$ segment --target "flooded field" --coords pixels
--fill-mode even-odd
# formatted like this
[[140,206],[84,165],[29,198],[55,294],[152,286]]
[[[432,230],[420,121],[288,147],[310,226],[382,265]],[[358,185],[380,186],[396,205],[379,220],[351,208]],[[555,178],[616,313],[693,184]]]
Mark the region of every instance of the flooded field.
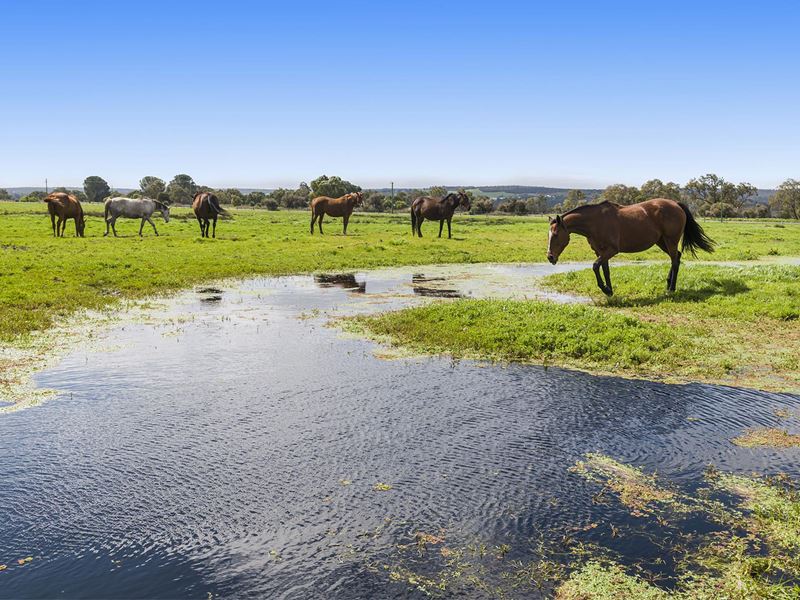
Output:
[[[502,586],[508,596],[537,597],[553,590],[519,584],[519,574],[564,538],[613,550],[627,563],[642,561],[654,578],[669,581],[675,570],[659,530],[612,504],[597,501],[598,488],[568,470],[588,453],[600,453],[645,469],[689,490],[699,487],[709,463],[721,471],[800,474],[800,449],[748,449],[729,441],[748,427],[796,426],[800,397],[704,385],[667,385],[528,366],[502,366],[428,358],[384,361],[374,356],[375,344],[346,337],[326,323],[340,315],[401,307],[433,297],[502,295],[577,300],[535,290],[535,276],[554,272],[554,267],[479,265],[247,280],[235,285],[196,289],[153,309],[147,322],[121,323],[88,350],[77,351],[36,378],[38,385],[59,390],[55,400],[0,417],[0,565],[0,597],[423,597],[426,593],[473,598],[494,595],[483,582]],[[464,557],[465,580],[435,591],[420,584],[454,554]],[[567,271],[586,265],[558,265]]]

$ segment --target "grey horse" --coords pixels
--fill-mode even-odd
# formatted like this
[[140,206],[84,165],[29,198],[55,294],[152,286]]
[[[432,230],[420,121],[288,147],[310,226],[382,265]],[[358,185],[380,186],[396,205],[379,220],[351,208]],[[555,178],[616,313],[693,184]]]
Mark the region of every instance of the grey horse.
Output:
[[165,204],[156,200],[145,198],[140,199],[120,197],[106,199],[104,207],[104,213],[106,224],[106,231],[104,236],[109,235],[109,225],[113,231],[115,238],[117,234],[114,224],[119,217],[141,219],[141,223],[139,232],[139,236],[142,237],[142,230],[146,221],[151,224],[157,237],[158,232],[154,223],[151,217],[156,210],[160,211],[165,223],[169,223],[169,207]]

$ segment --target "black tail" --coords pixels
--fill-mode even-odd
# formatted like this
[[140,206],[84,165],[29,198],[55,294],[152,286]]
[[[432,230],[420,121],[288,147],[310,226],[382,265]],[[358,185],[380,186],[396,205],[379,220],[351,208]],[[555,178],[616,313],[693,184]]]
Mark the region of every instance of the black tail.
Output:
[[223,209],[219,203],[218,198],[213,194],[209,194],[207,197],[208,204],[213,210],[219,214],[228,212],[224,209]]
[[688,250],[696,257],[697,248],[710,253],[714,251],[715,242],[706,235],[702,227],[697,222],[686,204],[678,202],[686,216],[686,222],[683,233],[682,252]]

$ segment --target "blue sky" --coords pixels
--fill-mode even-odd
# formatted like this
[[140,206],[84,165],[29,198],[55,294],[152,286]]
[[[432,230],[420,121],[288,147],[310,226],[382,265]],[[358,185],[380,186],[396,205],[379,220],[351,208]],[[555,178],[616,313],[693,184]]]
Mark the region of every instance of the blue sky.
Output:
[[274,187],[294,185],[322,174],[337,174],[363,186],[512,183],[569,186],[602,186],[617,182],[637,185],[652,177],[681,182],[711,171],[730,179],[772,188],[787,177],[800,177],[800,77],[800,10],[793,3],[641,2],[279,2],[48,2],[0,0],[0,186],[40,185],[47,176],[52,184],[79,185],[88,174],[100,175],[117,187],[131,187],[145,174],[169,179],[181,171],[210,186]]

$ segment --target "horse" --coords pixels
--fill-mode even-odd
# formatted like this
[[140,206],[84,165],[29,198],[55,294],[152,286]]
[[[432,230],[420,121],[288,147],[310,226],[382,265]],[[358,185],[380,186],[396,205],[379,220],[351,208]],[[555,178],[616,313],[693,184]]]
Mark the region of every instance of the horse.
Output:
[[215,232],[218,215],[228,212],[220,206],[219,200],[213,193],[207,192],[199,192],[193,197],[192,207],[201,229],[201,237],[208,237],[208,231],[211,221],[213,221],[212,238],[215,238]]
[[447,221],[448,231],[448,239],[451,238],[451,219],[457,207],[462,206],[465,211],[469,211],[471,207],[469,199],[465,191],[461,190],[456,193],[448,193],[441,200],[429,196],[419,197],[412,202],[411,211],[412,237],[415,233],[422,238],[421,226],[425,219],[439,220],[439,237],[441,239],[444,222]]
[[104,217],[106,224],[106,230],[104,237],[109,235],[109,226],[113,231],[113,235],[117,237],[115,226],[116,220],[120,217],[141,219],[139,234],[142,238],[142,232],[145,222],[149,222],[153,228],[156,236],[159,235],[155,225],[151,217],[156,210],[160,212],[165,223],[169,223],[169,207],[165,204],[156,200],[144,198],[140,199],[121,197],[114,197],[106,200],[104,204]]
[[[571,232],[586,237],[597,258],[593,265],[598,287],[608,296],[613,296],[608,260],[617,254],[642,252],[656,245],[671,257],[671,266],[667,280],[667,292],[675,292],[682,251],[690,251],[695,258],[698,248],[707,252],[714,252],[715,242],[707,236],[685,204],[669,199],[657,198],[626,206],[607,201],[579,207],[550,219],[547,260],[554,265],[569,242]],[[677,249],[682,236],[681,252]],[[601,279],[600,268],[606,280]]]
[[[81,205],[77,198],[70,194],[62,192],[52,192],[42,200],[48,204],[48,211],[50,215],[54,237],[63,237],[67,219],[75,219],[76,237],[85,237],[84,234],[86,219]],[[56,217],[58,217],[58,221],[56,224]]]
[[359,192],[352,192],[335,199],[325,196],[316,197],[311,201],[310,206],[312,214],[310,230],[313,236],[315,220],[319,219],[318,225],[320,234],[323,234],[322,224],[324,215],[343,218],[343,235],[345,235],[350,217],[355,207],[362,204],[363,200],[363,193]]

